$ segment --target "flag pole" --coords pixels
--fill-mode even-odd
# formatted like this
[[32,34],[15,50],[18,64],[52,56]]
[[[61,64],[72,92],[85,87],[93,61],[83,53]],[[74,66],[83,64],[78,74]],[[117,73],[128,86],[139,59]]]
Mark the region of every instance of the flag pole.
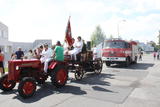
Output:
[[[71,15],[69,15],[69,16],[66,28],[67,29],[69,21],[70,21]],[[63,45],[64,46],[66,39],[65,37]],[[65,34],[66,36],[66,31]]]

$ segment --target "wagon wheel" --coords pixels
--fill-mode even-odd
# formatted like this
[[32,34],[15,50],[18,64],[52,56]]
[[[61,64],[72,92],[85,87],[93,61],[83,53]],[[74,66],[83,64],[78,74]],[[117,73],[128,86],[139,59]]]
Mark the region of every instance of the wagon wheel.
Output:
[[100,74],[102,70],[103,64],[103,63],[101,59],[98,59],[94,62],[95,68],[94,72],[97,74]]
[[18,92],[21,97],[26,98],[33,96],[36,90],[36,82],[34,78],[30,77],[24,77],[20,82],[18,88]]
[[81,80],[83,78],[84,72],[82,67],[78,67],[75,72],[75,76],[76,80]]
[[8,79],[8,74],[3,75],[0,79],[0,89],[4,91],[9,91],[13,89],[15,87],[16,83],[15,81],[10,81],[6,80]]

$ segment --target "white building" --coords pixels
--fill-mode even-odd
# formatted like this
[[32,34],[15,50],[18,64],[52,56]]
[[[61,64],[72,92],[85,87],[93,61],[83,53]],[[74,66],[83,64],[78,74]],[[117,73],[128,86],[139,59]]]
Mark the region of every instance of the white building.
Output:
[[143,51],[148,52],[153,52],[154,50],[154,46],[153,48],[150,44],[140,43],[137,45],[142,48]]
[[42,45],[47,43],[51,48],[52,43],[52,40],[44,39],[40,39],[42,40],[36,40],[33,42],[11,42],[13,43],[12,48],[12,52],[16,52],[19,46],[20,47],[23,49],[21,50],[25,52],[25,53],[29,51],[31,48],[33,50],[34,49],[41,45]]
[[8,60],[10,57],[12,50],[12,42],[8,41],[8,27],[1,22],[0,23],[0,48],[5,55],[5,60]]
[[20,47],[21,47],[24,52],[28,52],[28,50],[33,49],[38,46],[43,44],[46,43],[50,46],[52,45],[52,40],[45,39],[39,40],[35,40],[32,44],[32,42],[27,43],[23,42],[14,42],[8,41],[8,27],[4,24],[1,22],[0,23],[0,48],[4,54],[5,56],[5,65],[7,65],[7,61],[10,60],[11,56],[11,54],[15,52],[16,50],[17,52],[17,48]]

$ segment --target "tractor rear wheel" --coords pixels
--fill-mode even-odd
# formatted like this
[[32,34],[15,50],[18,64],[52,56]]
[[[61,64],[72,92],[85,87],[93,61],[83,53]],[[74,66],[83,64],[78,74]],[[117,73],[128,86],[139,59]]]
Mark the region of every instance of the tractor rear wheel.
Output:
[[33,96],[36,90],[36,82],[34,78],[32,77],[24,77],[20,82],[18,88],[18,92],[21,97],[26,98]]
[[66,83],[68,78],[68,72],[63,65],[57,65],[59,66],[55,66],[57,67],[51,71],[51,78],[52,84],[58,88],[59,88],[63,87]]
[[125,62],[124,65],[126,67],[128,67],[130,63],[130,59],[127,57]]
[[8,74],[3,75],[0,79],[0,89],[4,91],[9,91],[13,89],[15,87],[16,83],[15,81],[8,81]]
[[137,64],[137,57],[136,55],[135,60],[133,63],[133,64]]

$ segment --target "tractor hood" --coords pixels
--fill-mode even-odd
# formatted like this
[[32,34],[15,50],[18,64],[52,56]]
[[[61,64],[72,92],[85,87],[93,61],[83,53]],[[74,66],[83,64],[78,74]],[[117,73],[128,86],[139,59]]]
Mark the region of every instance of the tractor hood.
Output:
[[24,67],[28,67],[35,68],[40,67],[41,63],[40,60],[34,59],[28,59],[30,60],[26,59],[22,59],[24,60],[14,60],[8,61],[8,80],[18,80],[18,79],[20,72],[20,68]]

